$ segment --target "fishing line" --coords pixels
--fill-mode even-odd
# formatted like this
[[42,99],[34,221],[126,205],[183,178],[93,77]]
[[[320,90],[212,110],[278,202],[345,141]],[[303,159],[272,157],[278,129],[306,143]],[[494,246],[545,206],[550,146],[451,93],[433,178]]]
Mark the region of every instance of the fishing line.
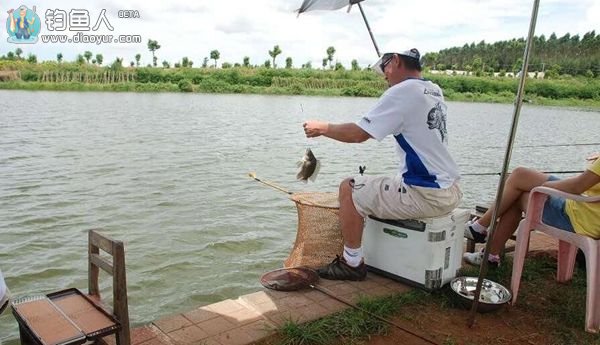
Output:
[[[498,172],[485,172],[483,173],[464,173],[460,175],[462,176],[498,176],[502,173]],[[542,171],[542,173],[547,174],[570,174],[581,173],[584,171],[580,170],[574,170],[570,171]]]
[[[600,146],[600,143],[576,143],[572,144],[555,144],[533,145],[526,145],[515,147],[518,148],[530,148],[551,147],[561,147],[582,146]],[[505,147],[497,146],[488,146],[484,147],[480,147],[483,149],[502,149]]]

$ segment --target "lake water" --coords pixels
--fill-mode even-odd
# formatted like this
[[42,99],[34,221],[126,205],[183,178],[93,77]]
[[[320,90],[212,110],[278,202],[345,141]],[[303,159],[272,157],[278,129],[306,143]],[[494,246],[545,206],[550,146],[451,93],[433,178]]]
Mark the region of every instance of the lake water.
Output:
[[[256,291],[260,286],[258,278],[265,271],[281,267],[296,237],[296,209],[286,195],[247,178],[249,172],[293,191],[335,191],[343,178],[357,173],[359,165],[367,165],[367,174],[395,174],[394,142],[389,138],[380,143],[372,140],[362,144],[342,144],[325,138],[305,139],[302,128],[303,120],[315,118],[336,122],[354,122],[377,101],[371,98],[334,98],[291,96],[42,92],[0,91],[0,266],[14,295],[23,296],[44,293],[68,287],[87,288],[87,229],[96,228],[126,243],[127,274],[131,322],[134,326],[198,306]],[[527,106],[523,108],[511,166],[526,165],[542,170],[580,170],[586,155],[600,149],[600,145],[571,145],[597,142],[600,131],[600,112],[573,109]],[[448,129],[451,149],[463,173],[500,172],[513,111],[513,105],[449,103]],[[463,176],[464,208],[493,199],[498,176]],[[296,163],[308,146],[323,163],[316,183],[303,184],[295,181]],[[14,344],[18,336],[17,322],[7,313],[0,318],[0,342]],[[107,276],[102,276],[105,295],[110,295]]]

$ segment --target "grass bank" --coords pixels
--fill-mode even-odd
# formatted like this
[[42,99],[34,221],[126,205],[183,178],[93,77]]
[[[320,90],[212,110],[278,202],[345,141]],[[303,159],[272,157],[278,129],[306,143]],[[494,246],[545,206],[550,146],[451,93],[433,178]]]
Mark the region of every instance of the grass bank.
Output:
[[[87,64],[45,62],[37,64],[20,61],[0,61],[0,71],[18,71],[18,80],[0,81],[0,89],[100,91],[149,92],[178,92],[301,95],[368,97],[378,97],[384,92],[387,86],[383,78],[368,70],[355,70],[284,69],[235,67],[227,68],[143,68],[103,67]],[[527,81],[525,98],[528,103],[543,105],[588,107],[589,108],[600,108],[600,78],[569,78],[554,80],[541,80],[531,79]],[[451,101],[508,103],[514,102],[519,80],[512,78],[498,77],[453,76],[424,73],[424,76],[440,85],[444,91],[446,98]]]
[[[556,259],[546,254],[528,257],[522,279],[518,303],[514,306],[508,306],[499,312],[477,315],[477,322],[480,329],[469,329],[466,325],[468,312],[456,299],[448,287],[432,293],[416,290],[388,297],[362,300],[358,303],[362,308],[433,338],[441,344],[518,344],[600,344],[600,335],[584,333],[586,286],[585,270],[577,269],[572,281],[566,285],[555,282]],[[325,345],[332,344],[396,344],[400,339],[399,332],[359,311],[350,309],[303,325],[289,321],[277,329],[277,335],[264,341],[261,345],[283,344],[288,345],[311,344]],[[489,271],[488,278],[509,287],[512,264],[508,257],[499,269]],[[470,276],[478,276],[478,267],[467,267],[459,274]],[[412,341],[407,338],[405,343]]]
[[[187,91],[182,91],[180,85],[171,83],[151,83],[127,82],[108,84],[73,82],[56,83],[40,82],[8,81],[10,82],[0,82],[0,90],[61,91],[98,91],[121,92],[184,92],[207,93],[242,94],[289,95],[323,96],[340,97],[377,97],[383,92],[377,91],[358,91],[352,88],[337,89],[333,88],[308,89],[296,86],[279,87],[275,86],[223,85],[191,85]],[[513,103],[515,99],[515,94],[506,92],[494,94],[490,93],[474,93],[470,92],[460,93],[450,90],[445,93],[445,100],[463,102],[498,103]],[[526,94],[524,100],[528,104],[544,106],[574,107],[592,109],[600,109],[600,100],[572,98],[557,99],[535,96],[530,96]]]

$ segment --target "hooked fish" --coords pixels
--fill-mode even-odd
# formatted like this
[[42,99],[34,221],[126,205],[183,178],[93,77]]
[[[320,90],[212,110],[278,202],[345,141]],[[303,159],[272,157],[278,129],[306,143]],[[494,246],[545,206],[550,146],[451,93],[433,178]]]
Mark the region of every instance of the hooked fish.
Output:
[[306,183],[309,179],[314,182],[320,168],[320,162],[316,158],[309,147],[302,158],[303,159],[296,164],[300,169],[296,177],[297,179]]

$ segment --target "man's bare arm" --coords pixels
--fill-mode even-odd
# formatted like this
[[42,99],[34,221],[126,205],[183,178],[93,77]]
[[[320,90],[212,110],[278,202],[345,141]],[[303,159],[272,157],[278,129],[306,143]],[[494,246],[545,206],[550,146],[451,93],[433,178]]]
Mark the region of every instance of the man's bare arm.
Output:
[[369,134],[357,125],[354,123],[332,124],[320,121],[308,121],[303,125],[306,137],[317,137],[322,135],[335,140],[348,143],[358,143],[363,142],[371,138]]

